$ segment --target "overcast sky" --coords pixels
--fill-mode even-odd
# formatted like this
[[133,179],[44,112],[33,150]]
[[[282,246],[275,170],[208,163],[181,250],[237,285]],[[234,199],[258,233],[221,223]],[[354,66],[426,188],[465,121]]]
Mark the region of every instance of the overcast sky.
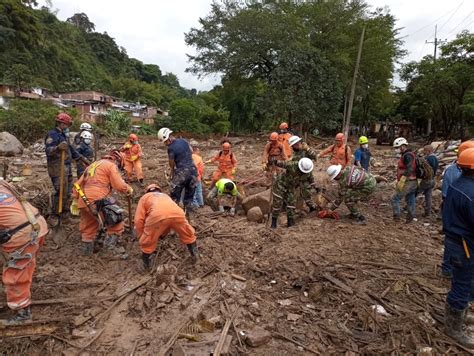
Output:
[[[188,65],[186,53],[192,53],[193,49],[186,46],[184,42],[184,33],[197,26],[199,17],[204,17],[209,13],[211,0],[135,0],[131,1],[115,0],[53,0],[53,8],[58,10],[58,16],[62,21],[79,12],[84,12],[95,25],[98,32],[106,32],[115,39],[118,45],[125,47],[129,55],[146,63],[158,64],[163,72],[171,72],[177,75],[183,87],[207,91],[220,81],[218,77],[207,77],[201,80],[184,71]],[[474,26],[474,1],[470,0],[443,1],[439,0],[368,0],[368,3],[376,7],[388,7],[398,20],[398,27],[403,28],[400,35],[404,37],[405,47],[410,53],[403,61],[418,60],[428,53],[433,53],[433,45],[424,42],[434,40],[435,25],[438,24],[438,38],[442,40],[454,38],[457,32],[467,29],[473,32]],[[45,0],[40,0],[40,4],[44,4]]]

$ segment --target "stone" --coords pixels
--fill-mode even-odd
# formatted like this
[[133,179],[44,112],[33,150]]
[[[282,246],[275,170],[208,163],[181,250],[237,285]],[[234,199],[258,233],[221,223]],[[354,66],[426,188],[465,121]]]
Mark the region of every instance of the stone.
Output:
[[319,301],[322,296],[323,292],[323,285],[319,283],[316,283],[312,285],[309,290],[308,293],[309,298],[315,302]]
[[260,327],[256,326],[255,328],[247,333],[246,340],[245,340],[248,345],[252,347],[258,347],[267,343],[271,340],[271,333],[264,329]]
[[254,207],[259,207],[263,215],[269,214],[270,210],[270,189],[266,190],[261,192],[247,197],[243,200],[242,205],[243,208],[246,213],[251,209]]
[[260,208],[261,207],[255,206],[254,207],[248,210],[247,213],[247,220],[251,222],[256,222],[258,223],[263,222],[264,218],[263,214]]
[[9,133],[4,131],[0,133],[0,155],[3,156],[10,156],[19,155],[23,153],[24,149],[23,145],[21,143],[16,137]]

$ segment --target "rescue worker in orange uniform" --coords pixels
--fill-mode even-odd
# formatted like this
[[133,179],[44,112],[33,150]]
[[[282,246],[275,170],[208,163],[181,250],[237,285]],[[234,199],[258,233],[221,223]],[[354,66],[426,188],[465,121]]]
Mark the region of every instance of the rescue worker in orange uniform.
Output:
[[[97,235],[101,228],[97,214],[97,208],[105,225],[106,233],[106,237],[104,241],[104,246],[110,249],[114,249],[119,238],[124,230],[124,224],[123,219],[114,224],[105,214],[113,214],[117,209],[117,205],[106,199],[113,189],[121,193],[133,195],[133,188],[124,182],[118,169],[123,169],[124,159],[123,154],[117,150],[112,150],[110,153],[88,166],[81,178],[76,182],[81,188],[91,205],[87,206],[84,200],[79,197],[79,194],[75,189],[73,193],[74,200],[71,206],[71,212],[75,216],[75,211],[79,210],[80,220],[79,230],[80,230],[83,243],[83,251],[84,255],[92,255]],[[107,209],[108,204],[111,208]],[[114,211],[110,211],[113,207]]]
[[5,288],[8,307],[14,311],[15,315],[6,320],[1,320],[0,324],[9,325],[16,325],[31,320],[31,284],[36,265],[36,258],[48,232],[46,221],[33,206],[26,202],[13,186],[1,180],[0,185],[0,256],[3,260],[3,271],[2,280]]
[[145,193],[139,200],[135,214],[134,224],[137,236],[142,253],[142,266],[145,271],[150,269],[152,255],[155,253],[158,241],[161,236],[165,236],[172,229],[179,237],[182,243],[186,245],[194,261],[194,262],[199,258],[199,254],[196,242],[195,230],[189,223],[185,216],[185,213],[168,195],[161,192],[161,188],[155,184],[151,184],[145,189]]
[[278,142],[278,137],[279,137],[277,132],[272,132],[269,138],[269,142],[265,146],[262,158],[262,169],[270,174],[274,173],[278,174],[283,170],[274,164],[274,163],[278,161],[286,161],[288,158],[285,152],[284,147],[281,143]]
[[138,142],[138,138],[136,134],[129,134],[129,141],[125,143],[121,150],[124,154],[125,158],[124,167],[125,172],[126,170],[128,183],[132,182],[133,173],[135,170],[135,174],[141,186],[143,186],[143,182],[144,176],[143,174],[141,158],[143,154],[141,146]]
[[342,133],[338,133],[335,138],[335,143],[319,153],[317,158],[330,156],[330,165],[341,165],[342,169],[351,162],[352,153],[350,147],[346,144],[344,144],[345,135]]
[[222,145],[222,149],[216,156],[209,160],[204,163],[209,163],[218,162],[218,166],[217,170],[213,174],[212,176],[211,189],[219,179],[223,178],[227,178],[234,181],[234,176],[236,172],[237,161],[234,155],[230,150],[231,146],[229,142],[224,142]]
[[289,131],[289,127],[287,123],[286,122],[282,122],[279,127],[278,138],[278,142],[283,145],[283,146],[287,159],[291,158],[292,154],[292,150],[290,145],[289,144],[289,138],[294,135]]

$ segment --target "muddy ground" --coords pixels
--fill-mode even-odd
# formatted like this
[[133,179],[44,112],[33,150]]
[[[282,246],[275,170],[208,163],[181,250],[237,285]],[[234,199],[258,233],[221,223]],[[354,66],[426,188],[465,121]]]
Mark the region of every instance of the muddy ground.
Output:
[[[154,272],[147,275],[140,274],[138,268],[140,256],[137,242],[131,242],[129,233],[124,234],[123,247],[129,258],[122,260],[102,251],[90,258],[81,255],[77,220],[66,223],[67,238],[57,244],[50,237],[41,251],[32,287],[34,324],[27,328],[17,328],[10,332],[1,328],[0,350],[2,354],[54,355],[105,354],[155,355],[168,353],[206,355],[215,350],[219,338],[223,343],[223,353],[260,355],[313,354],[409,354],[425,352],[458,354],[468,352],[442,333],[443,308],[449,282],[439,276],[442,247],[441,225],[436,216],[421,219],[409,225],[393,222],[390,201],[393,190],[392,183],[380,183],[375,194],[360,206],[369,224],[360,226],[345,218],[338,221],[318,218],[301,211],[295,227],[285,228],[286,217],[281,215],[279,228],[273,231],[260,224],[247,222],[242,210],[234,217],[216,216],[209,207],[200,209],[195,221],[201,257],[199,264],[192,265],[187,251],[176,236],[171,235],[160,240]],[[262,137],[234,137],[234,152],[239,162],[237,177],[240,182],[252,183],[245,186],[246,194],[265,190],[265,180],[260,179],[260,156],[266,139]],[[38,149],[17,160],[9,160],[9,177],[18,176],[25,161],[31,162],[34,174],[17,184],[24,189],[29,189],[31,198],[49,186],[43,153]],[[157,181],[166,187],[163,169],[167,163],[166,150],[155,138],[143,138],[142,143],[145,153],[144,164],[147,183]],[[390,147],[371,147],[379,165],[373,169],[393,182],[396,160]],[[204,159],[210,158],[218,148],[218,140],[199,141]],[[315,175],[322,184],[326,184],[323,171],[329,163],[321,161],[316,164]],[[259,327],[269,332],[262,336],[262,345],[255,347],[247,345],[256,333],[265,334]],[[0,289],[1,313],[7,315],[4,291]],[[115,140],[101,144],[102,152],[120,142]],[[142,191],[137,185],[134,207]],[[321,147],[321,141],[310,141],[312,147]],[[440,203],[439,194],[434,195],[435,208]],[[207,166],[205,175],[209,177],[214,167]],[[43,194],[40,199],[45,205],[48,201]],[[421,197],[417,204],[421,217]],[[341,217],[348,211],[340,208]],[[329,195],[335,187],[328,185]]]

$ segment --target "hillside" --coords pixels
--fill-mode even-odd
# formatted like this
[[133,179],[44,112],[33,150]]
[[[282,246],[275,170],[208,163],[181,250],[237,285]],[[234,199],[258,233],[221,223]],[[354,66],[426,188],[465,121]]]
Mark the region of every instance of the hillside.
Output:
[[118,46],[114,39],[106,32],[100,33],[94,31],[95,27],[85,14],[75,14],[66,21],[60,21],[50,9],[45,7],[38,9],[28,6],[32,1],[5,0],[0,3],[0,82],[19,86],[40,86],[60,92],[82,90],[94,90],[103,91],[127,100],[165,107],[174,99],[187,96],[188,92],[180,86],[177,77],[171,73],[164,74],[156,64],[144,64],[140,60],[129,57],[125,48]]

